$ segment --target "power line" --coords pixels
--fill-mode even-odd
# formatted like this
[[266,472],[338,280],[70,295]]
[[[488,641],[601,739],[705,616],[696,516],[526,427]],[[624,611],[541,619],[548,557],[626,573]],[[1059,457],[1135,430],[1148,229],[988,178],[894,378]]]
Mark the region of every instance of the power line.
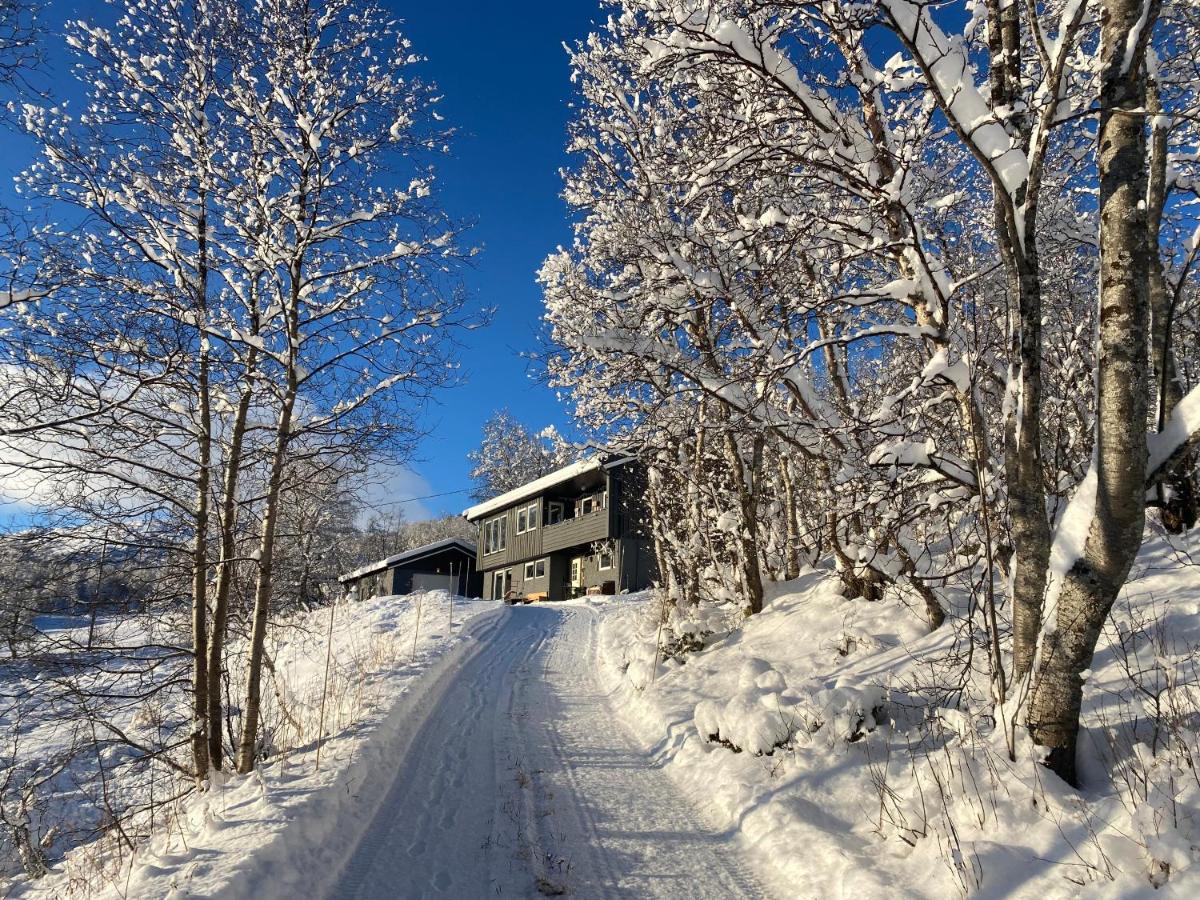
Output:
[[378,503],[365,503],[360,505],[373,509],[432,499],[464,493],[473,490],[473,488],[468,487],[460,489],[448,491],[422,496],[406,498]]

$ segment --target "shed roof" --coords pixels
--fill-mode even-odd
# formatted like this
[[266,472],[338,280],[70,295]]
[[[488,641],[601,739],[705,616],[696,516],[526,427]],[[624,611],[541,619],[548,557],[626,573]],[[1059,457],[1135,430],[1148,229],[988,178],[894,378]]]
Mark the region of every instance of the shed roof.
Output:
[[452,537],[403,552],[369,564],[339,577],[339,582],[344,583],[388,568],[407,563],[411,563],[449,548],[456,547],[472,557],[476,555],[477,548],[474,543],[461,538]]

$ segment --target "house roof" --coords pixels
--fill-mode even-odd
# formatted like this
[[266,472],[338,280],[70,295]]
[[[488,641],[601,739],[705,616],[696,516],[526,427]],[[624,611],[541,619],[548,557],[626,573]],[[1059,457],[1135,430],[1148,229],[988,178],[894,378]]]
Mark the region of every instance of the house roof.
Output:
[[477,548],[474,543],[461,538],[452,537],[400,553],[362,567],[339,577],[339,582],[344,583],[389,568],[406,563],[411,563],[449,548],[455,547],[472,556],[476,554]]
[[634,457],[596,457],[575,462],[489,500],[466,509],[462,514],[467,519],[471,521],[529,498],[586,473],[602,469],[612,469],[631,461]]

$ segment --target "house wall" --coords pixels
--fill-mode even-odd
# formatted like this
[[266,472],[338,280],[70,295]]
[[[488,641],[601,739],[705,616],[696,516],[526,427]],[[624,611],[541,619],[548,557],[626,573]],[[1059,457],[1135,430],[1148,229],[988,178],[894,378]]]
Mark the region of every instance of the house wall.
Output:
[[[604,486],[595,489],[608,491],[608,502],[605,508],[550,526],[544,525],[548,495],[524,501],[477,522],[477,560],[483,573],[482,596],[493,597],[494,574],[497,570],[512,569],[511,590],[518,596],[545,592],[552,601],[570,597],[570,566],[572,557],[583,556],[583,579],[585,588],[611,581],[616,591],[644,588],[655,578],[653,553],[646,540],[644,498],[646,485],[644,468],[636,464],[627,464],[606,473]],[[485,524],[503,514],[507,522],[506,549],[485,555]],[[540,510],[538,528],[519,535],[516,531],[518,511],[537,501]],[[614,562],[610,569],[601,571],[592,548],[595,543],[613,538]],[[524,580],[524,562],[539,558],[548,559],[548,575],[542,579]]]
[[610,496],[616,499],[610,504],[613,517],[611,533],[614,537],[627,538],[647,538],[647,511],[644,499],[648,488],[647,477],[644,467],[636,463],[630,463],[613,470],[610,476]]
[[642,590],[649,587],[658,577],[656,560],[651,542],[640,538],[629,538],[619,541],[618,592],[625,590]]
[[[489,515],[477,523],[477,564],[481,569],[504,565],[538,556],[543,552],[543,537],[544,501],[539,514],[539,523],[536,529],[517,534],[517,517],[519,509],[526,508],[534,502],[540,502],[540,498],[533,498],[497,514]],[[502,514],[507,520],[506,548],[502,551],[488,554],[484,553],[486,545],[483,526]]]
[[412,592],[413,573],[423,573],[449,576],[457,572],[459,584],[459,593],[465,596],[482,596],[482,579],[475,566],[475,557],[459,549],[451,548],[407,564],[402,564],[365,576],[354,583],[360,599],[388,595],[404,595]]
[[525,579],[524,575],[525,561],[514,563],[510,566],[503,566],[485,573],[483,583],[484,596],[490,599],[493,595],[494,578],[497,573],[511,568],[512,574],[511,590],[518,596],[525,596],[532,593],[548,593],[550,599],[563,599],[554,594],[560,590],[562,560],[556,557],[537,557],[547,559],[547,574],[540,578]]

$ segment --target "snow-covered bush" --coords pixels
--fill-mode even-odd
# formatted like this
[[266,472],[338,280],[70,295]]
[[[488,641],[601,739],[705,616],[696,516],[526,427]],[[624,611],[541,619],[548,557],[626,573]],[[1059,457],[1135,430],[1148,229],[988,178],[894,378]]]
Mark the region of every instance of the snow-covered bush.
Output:
[[815,684],[789,689],[781,673],[764,660],[752,657],[743,662],[738,675],[736,692],[725,701],[704,700],[697,704],[694,715],[695,728],[704,740],[725,745],[736,752],[746,751],[758,755],[769,755],[799,739],[806,745],[814,742],[820,732],[828,743],[855,742],[887,721],[887,692],[882,686],[841,684],[828,688]]

